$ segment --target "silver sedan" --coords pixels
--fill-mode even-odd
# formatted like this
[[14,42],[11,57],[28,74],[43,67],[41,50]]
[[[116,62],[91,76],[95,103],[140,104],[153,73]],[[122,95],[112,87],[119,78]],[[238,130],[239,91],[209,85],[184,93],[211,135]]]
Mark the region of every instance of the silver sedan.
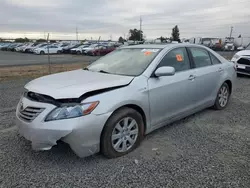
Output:
[[33,150],[47,150],[56,145],[58,140],[68,143],[74,152],[80,157],[88,156],[101,151],[106,157],[111,158],[122,156],[137,148],[145,135],[161,127],[211,106],[218,110],[224,109],[228,104],[236,76],[234,65],[213,51],[202,46],[187,44],[169,44],[165,45],[139,45],[120,48],[96,61],[84,69],[55,74],[36,79],[28,83],[25,87],[25,91],[17,107],[16,114],[20,134],[31,141]]

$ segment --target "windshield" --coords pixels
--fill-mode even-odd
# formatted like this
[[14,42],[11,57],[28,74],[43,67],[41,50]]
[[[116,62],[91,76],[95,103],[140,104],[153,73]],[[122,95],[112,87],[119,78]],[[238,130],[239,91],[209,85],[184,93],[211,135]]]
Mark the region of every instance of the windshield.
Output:
[[114,74],[132,76],[137,76],[141,74],[148,66],[157,55],[160,51],[162,49],[145,49],[129,48],[127,49],[118,49],[103,57],[99,59],[93,63],[89,66],[88,65],[88,70],[98,72],[104,72]]

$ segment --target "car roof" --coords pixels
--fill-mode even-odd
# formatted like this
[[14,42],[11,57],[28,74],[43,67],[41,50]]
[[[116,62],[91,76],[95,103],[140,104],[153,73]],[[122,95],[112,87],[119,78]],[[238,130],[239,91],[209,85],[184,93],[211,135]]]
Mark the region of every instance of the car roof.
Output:
[[205,46],[201,45],[186,43],[180,43],[176,44],[174,43],[171,43],[167,44],[149,44],[133,45],[121,47],[121,48],[125,49],[124,48],[128,49],[128,48],[132,49],[130,48],[136,49],[136,48],[140,49],[144,48],[142,49],[146,48],[144,49],[148,48],[152,48],[163,49],[168,48],[168,49],[176,47],[199,47],[206,48]]

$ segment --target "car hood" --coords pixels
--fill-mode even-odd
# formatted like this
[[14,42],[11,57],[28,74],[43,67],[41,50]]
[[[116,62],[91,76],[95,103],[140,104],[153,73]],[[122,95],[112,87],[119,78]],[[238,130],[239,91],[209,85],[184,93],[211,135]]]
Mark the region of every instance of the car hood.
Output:
[[79,48],[75,48],[71,49],[72,51],[77,50],[79,50]]
[[78,98],[84,94],[88,92],[103,89],[121,86],[127,85],[132,81],[134,77],[128,76],[124,76],[108,74],[83,70],[79,68],[79,70],[72,71],[60,73],[55,74],[42,77],[34,80],[25,85],[26,89],[33,92],[50,96],[56,99]]
[[244,50],[237,52],[237,55],[243,56],[247,55],[245,56],[250,56],[250,50]]

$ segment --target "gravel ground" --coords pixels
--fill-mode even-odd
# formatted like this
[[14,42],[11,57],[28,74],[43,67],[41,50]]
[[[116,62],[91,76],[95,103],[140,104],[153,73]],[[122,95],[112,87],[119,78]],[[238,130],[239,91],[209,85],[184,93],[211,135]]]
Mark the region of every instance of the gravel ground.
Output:
[[72,152],[68,146],[64,144],[60,144],[49,151],[43,152],[36,152],[31,150],[30,143],[18,135],[14,120],[14,108],[18,101],[23,86],[28,80],[11,81],[0,83],[1,98],[0,105],[0,187],[4,188],[13,187],[61,187],[65,188],[74,187],[179,187],[217,187],[230,187],[235,188],[250,187],[250,118],[249,114],[250,110],[250,100],[249,96],[250,90],[250,78],[244,77],[240,77],[237,81],[231,101],[228,107],[223,111],[215,111],[208,109],[170,125],[160,129],[147,136],[139,148],[130,154],[121,158],[108,160],[99,154],[83,159],[79,158]]

